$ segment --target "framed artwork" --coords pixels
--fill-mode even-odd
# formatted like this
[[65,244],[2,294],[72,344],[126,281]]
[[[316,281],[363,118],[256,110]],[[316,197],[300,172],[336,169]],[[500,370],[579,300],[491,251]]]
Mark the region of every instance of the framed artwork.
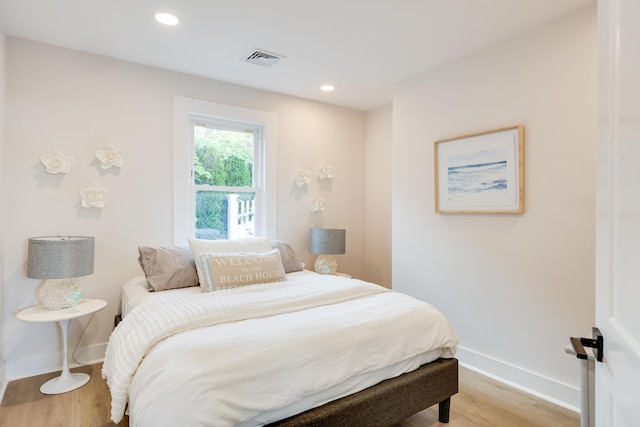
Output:
[[439,213],[524,213],[524,130],[522,125],[511,127],[436,141],[435,146],[435,211]]

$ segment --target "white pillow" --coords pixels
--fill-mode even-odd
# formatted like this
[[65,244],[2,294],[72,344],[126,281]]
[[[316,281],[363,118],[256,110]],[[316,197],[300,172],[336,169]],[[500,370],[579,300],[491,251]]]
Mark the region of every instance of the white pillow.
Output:
[[191,238],[191,236],[188,240],[190,248],[196,261],[196,268],[201,286],[205,283],[205,278],[202,272],[203,268],[198,259],[200,254],[205,253],[230,253],[253,252],[264,252],[272,250],[269,239],[265,237],[249,238],[225,240],[221,239],[217,240],[210,240]]

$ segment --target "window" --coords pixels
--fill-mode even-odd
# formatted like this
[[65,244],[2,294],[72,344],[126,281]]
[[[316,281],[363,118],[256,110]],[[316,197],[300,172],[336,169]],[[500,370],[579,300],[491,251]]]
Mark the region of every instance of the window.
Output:
[[175,96],[174,101],[174,147],[173,242],[177,245],[186,245],[188,236],[211,239],[256,236],[276,237],[276,122],[277,116],[273,113]]
[[195,237],[205,239],[227,239],[251,237],[255,236],[255,217],[260,214],[260,206],[255,199],[260,196],[262,160],[262,126],[246,123],[217,120],[201,117],[192,117],[193,154],[193,189],[191,205],[195,207],[195,222],[192,226],[195,231]]

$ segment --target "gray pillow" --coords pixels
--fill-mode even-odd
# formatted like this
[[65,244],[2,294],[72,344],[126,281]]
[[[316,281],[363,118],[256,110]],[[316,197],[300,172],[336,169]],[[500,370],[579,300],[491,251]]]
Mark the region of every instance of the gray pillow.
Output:
[[149,291],[158,291],[181,288],[199,285],[194,258],[189,247],[178,247],[176,246],[155,248],[142,246],[138,248],[139,252],[139,256],[138,261],[146,277]]
[[303,268],[303,266],[292,247],[288,244],[281,240],[271,240],[270,242],[272,247],[279,250],[285,272],[286,273],[297,271],[301,271]]

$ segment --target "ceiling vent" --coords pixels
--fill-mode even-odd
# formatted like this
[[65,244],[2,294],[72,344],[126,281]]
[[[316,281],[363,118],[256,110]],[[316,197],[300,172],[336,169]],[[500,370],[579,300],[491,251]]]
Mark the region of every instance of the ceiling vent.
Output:
[[280,55],[260,49],[254,48],[249,54],[245,56],[245,61],[251,63],[266,67],[272,66],[282,58],[286,58],[284,56]]

